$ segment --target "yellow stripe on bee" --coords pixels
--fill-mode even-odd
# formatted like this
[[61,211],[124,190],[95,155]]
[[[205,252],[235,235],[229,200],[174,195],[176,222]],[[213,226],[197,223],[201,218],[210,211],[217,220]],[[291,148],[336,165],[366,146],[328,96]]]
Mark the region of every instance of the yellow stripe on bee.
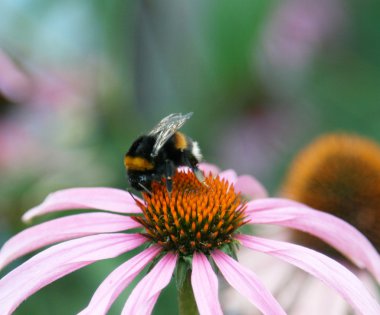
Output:
[[124,160],[124,164],[127,169],[135,170],[140,171],[150,170],[154,168],[153,164],[144,158],[138,157],[125,156]]
[[182,150],[186,149],[188,144],[187,141],[186,136],[180,132],[176,132],[175,135],[175,139],[174,144],[175,142],[175,148],[181,150]]

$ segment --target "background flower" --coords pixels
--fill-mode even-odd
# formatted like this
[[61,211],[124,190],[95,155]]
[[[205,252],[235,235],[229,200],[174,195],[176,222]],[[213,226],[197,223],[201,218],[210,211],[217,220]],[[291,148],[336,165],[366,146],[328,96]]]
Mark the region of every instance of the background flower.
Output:
[[[379,237],[377,225],[380,219],[378,183],[380,171],[380,148],[375,142],[357,135],[342,133],[333,133],[319,137],[299,153],[295,158],[283,183],[282,194],[290,198],[335,215],[355,226],[365,234],[379,253]],[[265,257],[253,257],[245,253],[239,258],[253,268],[258,269],[263,276],[265,282],[270,284],[272,289],[290,314],[351,314],[350,308],[342,299],[329,289],[299,271]],[[273,234],[294,243],[301,244],[323,253],[342,263],[358,275],[375,297],[380,301],[379,286],[379,281],[354,266],[351,262],[325,243],[308,234],[297,231],[282,230],[278,234],[276,229]],[[232,312],[237,310],[243,314],[250,314],[249,305],[243,302],[230,290],[226,289],[225,296],[225,306]],[[288,279],[294,279],[290,285]]]

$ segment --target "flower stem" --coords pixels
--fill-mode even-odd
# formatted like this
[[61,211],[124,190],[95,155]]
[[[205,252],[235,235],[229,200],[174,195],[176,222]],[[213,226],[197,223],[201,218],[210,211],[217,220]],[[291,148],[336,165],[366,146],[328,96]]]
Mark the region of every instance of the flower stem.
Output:
[[191,284],[191,270],[188,270],[186,275],[186,279],[184,280],[181,288],[179,288],[178,293],[179,314],[182,315],[199,315],[199,314],[194,296]]

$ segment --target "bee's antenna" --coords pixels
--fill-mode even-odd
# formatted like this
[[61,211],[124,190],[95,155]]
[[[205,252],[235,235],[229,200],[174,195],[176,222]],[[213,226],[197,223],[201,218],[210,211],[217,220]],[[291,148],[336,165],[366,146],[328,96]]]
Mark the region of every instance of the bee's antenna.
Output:
[[130,195],[135,202],[137,201],[137,200],[133,194],[131,192],[130,188],[127,188],[126,190]]
[[130,188],[127,188],[126,190],[130,195],[134,201],[135,201],[137,205],[142,206],[144,206],[144,204],[142,204],[140,200],[139,200],[131,193]]
[[132,189],[128,188],[126,189],[128,193],[137,204],[138,200],[136,199],[135,195],[131,193],[131,190]]

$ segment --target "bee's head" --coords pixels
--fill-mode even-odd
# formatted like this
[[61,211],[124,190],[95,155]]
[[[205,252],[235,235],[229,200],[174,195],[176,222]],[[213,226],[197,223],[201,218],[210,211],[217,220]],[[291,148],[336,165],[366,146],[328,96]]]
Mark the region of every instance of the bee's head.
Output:
[[152,179],[154,174],[150,172],[130,172],[128,179],[130,186],[139,191],[145,190],[149,191],[151,189],[151,185]]

